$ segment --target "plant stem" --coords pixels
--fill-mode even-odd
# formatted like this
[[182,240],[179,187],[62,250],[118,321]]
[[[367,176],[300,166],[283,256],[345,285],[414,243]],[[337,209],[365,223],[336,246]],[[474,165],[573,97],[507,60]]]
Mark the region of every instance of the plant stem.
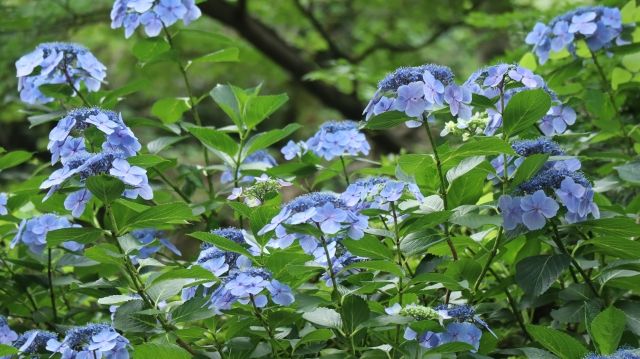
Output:
[[[523,333],[528,340],[532,340],[531,339],[526,329],[526,326],[520,312],[517,307],[515,300],[509,291],[507,287],[504,287],[504,292],[508,300],[508,302],[517,321]],[[500,277],[493,269],[489,268],[488,270],[494,277],[499,284],[502,285],[502,280]]]
[[[38,307],[36,302],[32,295],[30,293],[28,289],[29,288],[25,286],[25,293],[30,303],[33,307],[33,311],[38,311]],[[0,260],[6,268],[10,275],[13,280],[15,276],[15,273],[4,258],[0,255]]]
[[82,94],[75,86],[71,77],[65,67],[63,71],[63,75],[64,74],[67,81],[67,82],[75,94],[77,94],[80,99],[81,99],[85,106],[90,107],[91,107],[91,105]]
[[503,233],[503,227],[500,227],[498,234],[495,240],[487,260],[483,266],[480,274],[475,283],[473,287],[473,292],[477,292],[482,281],[490,267],[491,264],[497,253]]
[[627,151],[629,155],[633,155],[634,142],[633,140],[626,131],[624,122],[623,122],[621,114],[616,104],[614,95],[613,90],[608,79],[604,71],[597,58],[597,55],[590,49],[590,54],[602,82],[602,85],[614,110],[616,113],[618,121],[619,122],[622,136],[627,142],[628,146]]
[[271,341],[272,350],[276,358],[279,358],[279,349],[278,351],[279,346],[274,334],[267,320],[265,319],[260,310],[256,305],[254,296],[250,293],[250,300],[252,304],[255,314],[265,329]]
[[[239,129],[239,132],[238,132],[240,140],[237,157],[235,160],[235,165],[233,177],[234,188],[238,188],[240,185],[239,180],[240,182],[240,168],[243,160],[241,156],[242,156],[243,149],[245,144],[245,139],[248,134],[248,130],[247,133],[242,132],[242,129]],[[239,220],[240,228],[244,228],[244,222],[242,214],[239,214]],[[240,201],[240,199],[237,200]]]
[[50,298],[53,314],[54,321],[57,321],[58,316],[57,313],[56,303],[54,290],[53,286],[53,282],[52,259],[52,250],[50,247],[48,250],[48,264],[47,268],[48,282]]
[[553,235],[552,238],[554,242],[563,254],[567,255],[570,259],[571,262],[574,267],[580,274],[591,290],[596,297],[601,298],[601,297],[595,286],[588,275],[585,272],[577,261],[566,248],[559,235],[556,223],[552,222]]
[[[111,232],[111,236],[117,247],[123,257],[124,265],[126,271],[138,294],[142,299],[147,307],[151,309],[159,309],[157,306],[145,291],[144,284],[137,271],[133,265],[129,256],[125,252],[118,240],[118,236],[120,235],[112,208],[109,206],[105,206],[110,219],[112,228]],[[195,357],[199,355],[192,347],[175,333],[175,326],[167,321],[165,317],[161,314],[155,316],[162,327],[167,333],[172,333],[176,338],[176,343]]]
[[[402,269],[403,265],[402,254],[400,246],[400,238],[398,224],[398,218],[395,204],[392,200],[391,205],[392,213],[394,224],[394,239],[398,264]],[[403,301],[403,278],[399,276],[398,281],[398,302],[402,307]],[[396,324],[396,330],[394,346],[393,348],[397,351],[398,345],[399,347],[401,326]]]
[[[202,122],[198,111],[197,111],[195,99],[193,94],[193,90],[187,74],[186,69],[179,59],[175,59],[177,63],[183,79],[187,92],[190,105],[190,110],[195,122],[198,126],[202,127]],[[213,179],[207,168],[204,171],[208,186],[210,199],[215,197],[213,185]],[[171,34],[163,23],[163,29],[169,45],[172,50],[177,51]],[[207,148],[203,146],[202,151],[206,167],[210,167],[210,161]]]
[[[327,264],[329,273],[333,288],[333,291],[336,295],[338,299],[338,306],[341,302],[340,294],[338,288],[337,280],[336,280],[332,262],[330,254],[327,245],[327,243],[323,235],[320,235],[321,243],[327,260]],[[320,226],[316,224],[319,230]]]
[[349,175],[347,169],[347,165],[346,167],[345,161],[343,156],[340,156],[341,164],[342,164],[342,168],[345,179],[347,186],[351,185],[350,184]]

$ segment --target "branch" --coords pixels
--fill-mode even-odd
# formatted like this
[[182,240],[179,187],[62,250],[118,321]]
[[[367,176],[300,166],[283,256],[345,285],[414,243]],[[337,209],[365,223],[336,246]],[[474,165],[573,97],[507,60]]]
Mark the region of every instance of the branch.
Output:
[[307,18],[314,28],[321,36],[327,44],[334,58],[344,58],[351,61],[351,56],[340,49],[320,22],[315,16],[310,8],[305,8],[300,0],[292,0],[301,13]]

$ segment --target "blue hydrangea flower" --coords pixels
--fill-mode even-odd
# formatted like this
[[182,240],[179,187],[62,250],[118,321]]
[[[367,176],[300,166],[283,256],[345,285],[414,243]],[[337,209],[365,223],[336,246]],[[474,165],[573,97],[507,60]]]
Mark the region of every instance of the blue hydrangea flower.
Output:
[[47,350],[54,353],[60,353],[62,359],[87,358],[117,358],[128,359],[129,355],[128,351],[129,341],[113,329],[110,325],[104,324],[89,324],[82,327],[76,327],[68,330],[62,342],[52,338],[48,340],[46,347]]
[[355,269],[344,270],[345,267],[353,263],[364,261],[366,258],[355,256],[347,250],[341,242],[344,237],[340,236],[327,238],[327,252],[330,254],[328,258],[322,245],[311,236],[305,236],[299,239],[302,248],[304,252],[313,256],[314,263],[325,268],[325,272],[320,279],[324,281],[327,286],[333,285],[329,269],[329,261],[331,261],[331,266],[333,270],[334,277],[338,283],[344,278],[352,274],[358,273]]
[[[40,188],[50,190],[43,200],[47,199],[55,192],[68,180],[77,176],[82,184],[90,176],[109,174],[122,180],[127,186],[123,196],[130,198],[141,197],[148,200],[153,198],[153,192],[149,184],[145,169],[135,166],[131,166],[125,159],[134,155],[141,149],[141,144],[133,133],[123,120],[121,114],[98,108],[80,108],[68,112],[56,125],[49,134],[49,141],[48,148],[52,154],[52,165],[60,161],[63,167],[54,171],[42,184]],[[80,216],[91,196],[85,189],[70,193],[65,202],[65,208],[71,211],[74,216]],[[87,151],[87,144],[90,138],[85,138],[85,132],[89,127],[93,127],[103,134],[104,141],[100,144],[91,143],[91,148],[102,148],[101,152],[96,153]],[[94,142],[96,137],[91,137]]]
[[618,8],[599,6],[581,7],[556,17],[547,24],[537,23],[532,31],[527,35],[525,42],[533,47],[535,53],[542,65],[548,60],[550,52],[558,52],[564,49],[575,55],[577,41],[585,40],[590,50],[594,51],[628,43],[630,38],[630,33],[635,24],[623,24],[621,14]]
[[557,105],[551,107],[548,113],[542,119],[539,125],[540,130],[547,136],[552,136],[556,134],[561,134],[565,132],[568,126],[574,124],[577,116],[575,110],[568,106],[562,105]]
[[585,220],[588,215],[592,214],[595,218],[599,218],[599,208],[593,201],[594,192],[590,187],[586,187],[574,181],[574,179],[570,177],[566,177],[561,183],[560,188],[555,191],[562,204],[567,208],[568,212],[565,218],[570,223],[574,223]]
[[360,179],[349,185],[345,191],[341,194],[341,198],[349,207],[356,208],[374,208],[388,210],[390,202],[399,201],[403,195],[410,194],[417,202],[422,202],[424,198],[416,184],[402,181],[393,180],[383,177],[367,177],[369,178]]
[[46,349],[46,345],[49,340],[57,340],[57,334],[48,331],[40,330],[29,330],[19,336],[13,344],[14,347],[18,349],[18,352],[22,355],[26,354],[27,355],[47,354]]
[[124,27],[125,31],[125,37],[129,38],[138,27],[142,25],[146,34],[151,37],[158,36],[164,27],[169,27],[181,19],[186,26],[201,16],[201,11],[196,5],[194,0],[116,0],[111,11],[111,27],[114,29]]
[[546,195],[543,190],[539,190],[530,195],[524,196],[519,203],[522,210],[522,223],[530,230],[542,229],[546,223],[546,219],[554,218],[559,208],[558,203],[554,200]]
[[[261,150],[253,153],[245,158],[242,162],[241,169],[264,170],[271,168],[277,165],[276,159],[266,151]],[[228,168],[221,174],[220,183],[228,183],[233,182],[234,178],[233,168]],[[255,177],[250,175],[242,175],[242,171],[239,171],[238,175],[240,184],[249,184],[254,183]]]
[[[440,109],[453,102],[452,114],[466,116],[470,111],[468,107],[471,95],[466,88],[455,85],[453,81],[454,75],[448,67],[430,64],[420,66],[399,68],[385,77],[378,85],[378,89],[364,111],[367,121],[371,116],[390,111],[401,111],[415,120],[405,122],[408,127],[417,127],[421,125],[424,117],[429,117],[430,112]],[[445,103],[445,97],[450,100]],[[460,106],[461,102],[465,106]]]
[[12,330],[11,330],[5,317],[0,315],[0,344],[9,345],[15,341],[18,337],[17,333]]
[[[287,248],[296,239],[301,239],[304,235],[288,232],[284,225],[293,225],[307,223],[317,226],[327,235],[332,236],[339,232],[346,232],[350,238],[357,239],[362,238],[368,225],[368,218],[350,207],[338,196],[332,193],[324,192],[314,192],[296,198],[283,206],[282,210],[266,225],[257,234],[262,235],[275,230],[276,237],[271,241],[270,246],[278,248]],[[339,213],[339,217],[330,214],[332,212]]]
[[298,142],[294,142],[293,140],[289,140],[285,146],[280,150],[286,160],[292,160],[293,158],[300,157],[306,153],[307,151],[306,143],[304,141]]
[[[143,245],[143,247],[139,249],[139,254],[135,257],[142,259],[148,258],[159,251],[164,247],[176,255],[181,257],[181,251],[166,237],[164,232],[153,228],[146,228],[132,231],[131,234],[135,239]],[[158,246],[152,244],[156,239],[162,245]]]
[[7,215],[8,213],[7,204],[8,200],[8,196],[7,193],[3,193],[0,193],[0,215]]
[[603,355],[599,354],[591,353],[585,356],[584,359],[640,359],[640,349],[635,349],[624,347],[617,350],[617,351],[609,355]]
[[[370,146],[366,139],[365,135],[359,131],[357,122],[346,120],[344,121],[330,121],[323,123],[315,134],[305,142],[305,147],[318,156],[327,160],[331,160],[340,156],[349,156],[368,155],[370,150]],[[290,156],[289,150],[286,155]]]
[[[22,220],[19,226],[18,231],[11,243],[11,248],[14,248],[17,244],[22,243],[28,246],[31,252],[37,254],[41,254],[44,250],[46,246],[46,236],[49,231],[65,228],[80,227],[71,223],[68,219],[52,214],[46,214],[29,219]],[[62,247],[72,251],[78,251],[84,248],[83,244],[73,241],[67,241],[62,243]]]
[[508,195],[504,195],[499,198],[499,202],[498,206],[502,215],[503,221],[503,225],[504,229],[509,230],[515,229],[518,225],[522,223],[522,218],[523,212],[521,206],[521,197],[512,197]]
[[469,119],[471,116],[471,108],[470,104],[472,99],[472,94],[470,90],[464,86],[460,86],[453,84],[448,86],[445,90],[444,99],[449,105],[451,114],[454,116],[457,116],[462,119]]
[[40,85],[53,84],[62,84],[67,83],[74,86],[75,90],[80,90],[82,84],[89,91],[98,91],[106,75],[106,67],[86,48],[78,44],[53,42],[38,45],[34,51],[21,57],[15,64],[18,78],[18,89],[22,101],[29,104],[43,104],[53,101],[53,98],[48,97],[39,90]]

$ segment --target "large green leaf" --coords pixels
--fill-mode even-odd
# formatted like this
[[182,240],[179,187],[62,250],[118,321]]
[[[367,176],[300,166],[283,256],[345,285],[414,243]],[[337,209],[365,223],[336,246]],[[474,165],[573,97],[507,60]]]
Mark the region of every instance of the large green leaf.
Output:
[[630,162],[624,165],[615,167],[621,179],[625,181],[636,185],[640,184],[640,161],[633,161],[635,162]]
[[18,353],[18,349],[12,346],[3,344],[0,344],[0,357],[12,357],[10,356]]
[[365,235],[362,239],[358,240],[345,239],[341,242],[349,251],[351,253],[357,256],[374,259],[387,259],[394,260],[394,253],[388,247],[381,243],[377,237],[369,235]]
[[415,118],[411,118],[407,116],[404,112],[396,111],[388,111],[376,116],[374,116],[365,122],[365,128],[373,130],[382,130],[392,128],[399,125],[411,120],[415,120]]
[[346,333],[354,333],[360,324],[368,320],[369,319],[370,311],[366,301],[358,296],[350,295],[343,298],[341,310],[341,315],[343,327]]
[[136,42],[133,47],[132,51],[134,55],[139,61],[144,62],[148,62],[154,60],[171,49],[170,45],[165,41],[161,39],[157,38],[143,38]]
[[132,353],[133,359],[188,359],[193,357],[188,351],[174,344],[149,342],[134,346]]
[[597,237],[588,242],[596,247],[598,251],[607,255],[624,259],[640,259],[640,242],[634,241],[626,238],[614,237]]
[[570,259],[565,255],[539,255],[526,258],[517,263],[515,278],[519,286],[528,294],[534,296],[538,296],[546,291],[570,265]]
[[511,183],[512,186],[516,186],[528,179],[532,177],[543,167],[547,160],[549,156],[548,154],[534,154],[525,158],[523,162],[518,167],[517,171]]
[[220,151],[232,157],[236,155],[239,146],[227,133],[211,128],[193,126],[188,129],[191,134],[192,134],[206,146],[211,149]]
[[476,137],[478,138],[473,138],[466,142],[458,148],[441,153],[441,160],[444,165],[446,165],[453,161],[454,164],[463,159],[472,156],[489,156],[501,154],[513,155],[514,152],[510,145],[506,142],[497,137]]
[[372,260],[370,261],[364,261],[353,263],[345,267],[343,270],[354,269],[352,268],[365,269],[390,273],[400,277],[404,276],[402,269],[398,265],[387,260]]
[[612,217],[610,218],[605,218],[595,219],[577,223],[574,226],[586,227],[591,230],[600,234],[607,236],[632,237],[636,237],[640,236],[640,226],[633,218],[627,217]]
[[302,316],[305,320],[317,325],[337,329],[341,329],[342,325],[341,315],[333,309],[320,307],[310,311],[305,312]]
[[117,178],[105,175],[89,177],[86,181],[86,186],[93,195],[105,204],[109,204],[121,196],[125,189],[124,183]]
[[188,235],[200,240],[214,245],[220,249],[226,251],[230,251],[244,255],[251,259],[252,257],[248,250],[244,247],[237,243],[228,239],[209,232],[195,232]]
[[29,160],[32,156],[32,152],[22,151],[12,151],[0,156],[0,171],[13,167],[17,166]]
[[155,116],[159,118],[163,123],[167,124],[174,123],[180,120],[184,112],[188,111],[191,107],[189,99],[184,97],[180,98],[164,98],[156,101],[153,105],[151,109],[151,113]]
[[296,123],[288,124],[288,125],[281,129],[274,129],[266,132],[260,133],[251,138],[247,143],[246,155],[250,155],[252,153],[266,148],[286,138],[303,126]]
[[551,97],[542,89],[536,89],[534,90],[527,90],[519,92],[512,96],[504,110],[503,119],[503,127],[504,131],[508,136],[512,136],[536,124],[548,111],[551,105]]
[[[241,112],[241,106],[235,94],[234,87],[230,85],[221,85],[219,84],[210,91],[210,95],[220,108],[225,112],[238,128],[244,128]],[[236,91],[240,89],[235,88]]]
[[207,63],[230,62],[235,62],[239,61],[239,49],[235,47],[226,48],[198,57],[187,63],[187,70],[193,63]]
[[582,359],[587,354],[587,350],[579,341],[564,333],[554,329],[542,326],[534,325],[526,325],[527,331],[531,337],[545,348],[553,353],[562,359]]
[[65,228],[49,231],[46,234],[46,240],[48,248],[53,248],[66,241],[73,241],[84,244],[93,243],[102,236],[103,232],[100,228],[94,228],[82,227],[80,228]]
[[146,228],[160,226],[170,224],[185,224],[194,217],[192,211],[186,203],[179,202],[173,203],[161,204],[150,208],[132,217],[123,229],[123,232],[127,230],[139,228]]
[[626,324],[626,316],[623,311],[614,307],[609,307],[595,317],[590,326],[590,333],[601,354],[609,355],[616,351],[625,328]]
[[253,95],[249,97],[245,104],[244,119],[245,124],[249,129],[253,129],[288,101],[288,96],[285,94],[279,94],[277,95],[267,95],[263,96]]

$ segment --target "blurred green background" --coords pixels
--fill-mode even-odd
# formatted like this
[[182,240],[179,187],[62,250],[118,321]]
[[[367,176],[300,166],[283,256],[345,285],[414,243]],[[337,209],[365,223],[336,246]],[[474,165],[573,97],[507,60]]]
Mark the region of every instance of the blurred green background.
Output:
[[[188,71],[197,95],[205,94],[218,83],[229,83],[246,88],[263,84],[263,93],[287,93],[291,101],[262,126],[276,128],[295,121],[306,125],[295,137],[305,138],[316,129],[317,124],[330,119],[358,118],[378,82],[385,74],[399,66],[409,66],[432,62],[449,66],[455,71],[459,83],[480,66],[500,61],[517,62],[527,50],[522,40],[537,20],[546,20],[565,10],[588,2],[543,0],[451,0],[447,1],[407,0],[209,0],[198,2],[204,15],[185,31],[179,31],[176,40],[186,59],[231,46],[240,48],[240,63],[197,64]],[[144,35],[140,32],[125,40],[122,29],[111,30],[109,15],[113,0],[1,0],[0,5],[0,102],[0,145],[8,150],[20,148],[34,151],[44,149],[48,127],[44,126],[29,129],[27,114],[35,110],[26,108],[19,102],[14,62],[22,55],[31,51],[38,43],[48,41],[72,41],[86,45],[108,68],[106,89],[114,89],[136,80],[145,81],[144,89],[126,98],[117,108],[127,118],[133,116],[153,118],[149,108],[161,97],[186,96],[185,87],[174,62],[164,62],[140,66],[130,50]],[[412,131],[404,129],[372,139],[378,152],[394,152],[411,141]],[[205,98],[198,107],[206,125],[221,126],[229,123],[210,98]],[[135,131],[144,143],[156,137],[152,128]]]

